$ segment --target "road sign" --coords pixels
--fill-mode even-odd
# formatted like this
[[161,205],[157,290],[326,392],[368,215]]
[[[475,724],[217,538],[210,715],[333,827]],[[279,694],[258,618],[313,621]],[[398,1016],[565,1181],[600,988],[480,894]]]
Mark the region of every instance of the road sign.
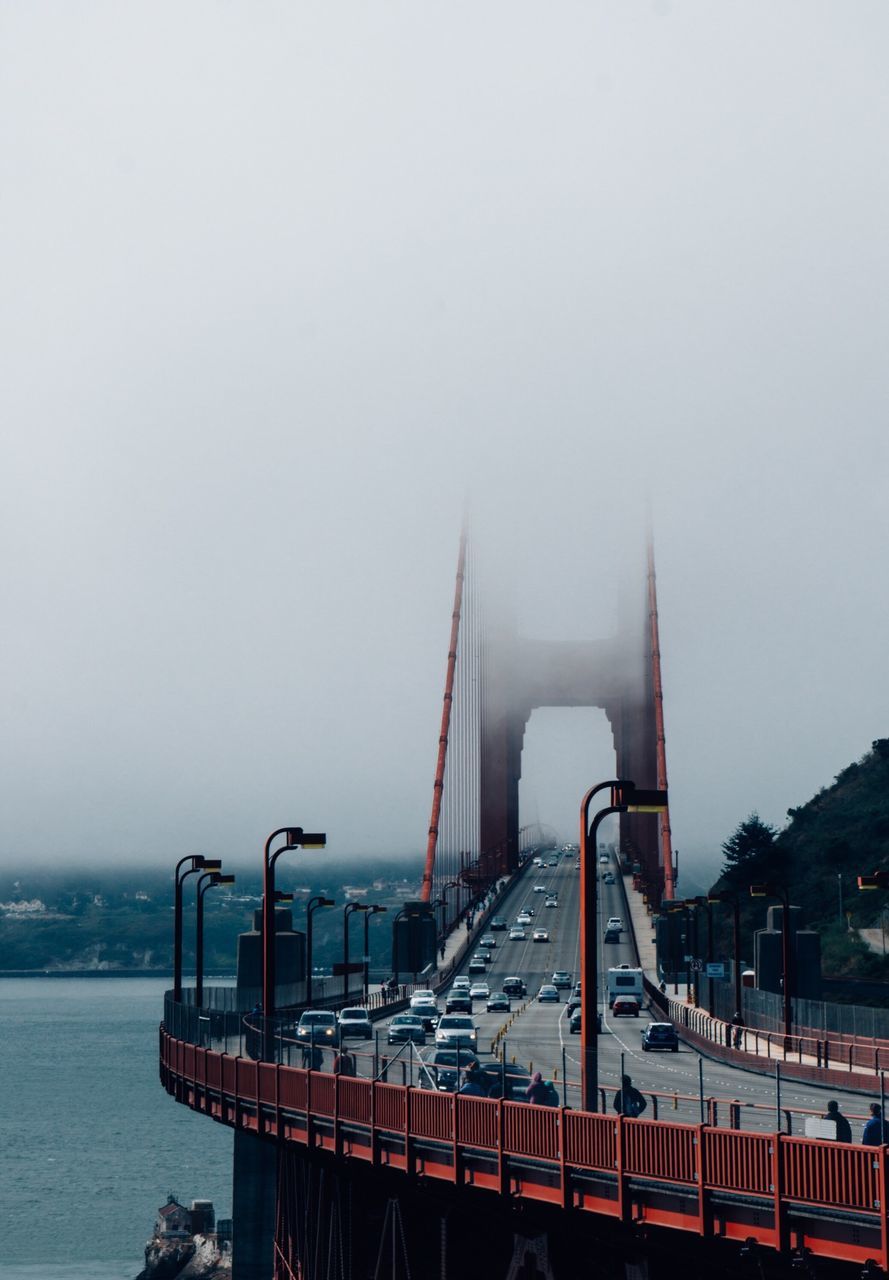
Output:
[[725,964],[721,962],[708,962],[706,966],[706,975],[708,978],[721,979],[725,977]]

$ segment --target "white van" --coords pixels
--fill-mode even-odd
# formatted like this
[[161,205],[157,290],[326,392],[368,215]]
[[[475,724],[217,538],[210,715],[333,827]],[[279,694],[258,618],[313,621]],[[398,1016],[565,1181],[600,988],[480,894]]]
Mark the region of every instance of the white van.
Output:
[[631,968],[628,964],[607,969],[607,988],[609,1008],[613,1006],[615,999],[619,996],[627,996],[634,997],[642,1006],[644,993],[643,980],[643,972],[641,968]]

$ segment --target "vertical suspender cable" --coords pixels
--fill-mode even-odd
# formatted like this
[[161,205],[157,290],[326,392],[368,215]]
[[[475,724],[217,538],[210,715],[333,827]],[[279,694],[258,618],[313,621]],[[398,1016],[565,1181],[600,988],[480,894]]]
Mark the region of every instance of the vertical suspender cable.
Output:
[[[652,671],[657,744],[657,788],[667,790],[667,777],[662,683],[661,672],[653,538],[649,531],[647,551],[648,571],[648,598]],[[673,899],[675,893],[669,808],[660,814],[662,858],[664,871],[664,892],[667,899]]]
[[420,899],[426,903],[431,899],[444,776],[453,699],[454,679],[462,602],[462,595],[465,563],[466,535],[465,528],[461,533],[446,678],[432,805]]

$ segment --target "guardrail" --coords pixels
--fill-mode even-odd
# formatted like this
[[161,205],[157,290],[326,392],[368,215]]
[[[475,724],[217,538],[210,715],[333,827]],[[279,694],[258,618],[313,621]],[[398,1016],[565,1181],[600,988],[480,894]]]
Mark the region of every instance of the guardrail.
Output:
[[889,1268],[889,1232],[887,1228],[887,1150],[808,1139],[587,1113],[507,1101],[448,1094],[233,1057],[179,1041],[160,1028],[160,1063],[163,1086],[180,1102],[233,1127],[247,1129],[302,1148],[317,1149],[411,1173],[421,1168],[427,1178],[580,1210],[709,1235],[747,1239],[776,1249],[786,1245],[791,1227],[812,1254]]

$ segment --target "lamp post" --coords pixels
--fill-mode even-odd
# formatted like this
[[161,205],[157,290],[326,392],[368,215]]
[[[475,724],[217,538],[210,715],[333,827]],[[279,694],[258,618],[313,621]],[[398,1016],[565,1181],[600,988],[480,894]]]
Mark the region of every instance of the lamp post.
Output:
[[[284,827],[273,831],[265,842],[263,860],[263,1011],[266,1021],[274,1016],[275,1008],[275,863],[282,853],[298,848],[324,848],[327,836],[323,833],[307,833],[298,827]],[[273,852],[271,847],[275,839],[284,835],[286,842]]]
[[686,1003],[688,1001],[691,984],[690,924],[688,905],[685,899],[676,899],[664,903],[664,909],[668,915],[677,915],[681,912],[684,916],[682,937],[683,945],[683,956],[686,973]]
[[216,871],[209,871],[199,877],[196,887],[196,923],[195,946],[195,1003],[197,1008],[201,1008],[203,1000],[203,962],[204,916],[203,898],[208,888],[218,885],[235,883],[235,875],[224,875]]
[[187,855],[177,862],[174,873],[174,998],[177,1003],[182,1001],[182,985],[183,885],[186,878],[190,875],[200,871],[220,871],[221,861],[207,858],[202,855]]
[[365,912],[364,919],[364,970],[363,977],[364,995],[365,1003],[368,999],[369,985],[369,924],[371,916],[380,913],[386,913],[388,909],[384,906],[375,904],[368,907]]
[[732,905],[733,917],[733,940],[734,994],[735,1012],[742,1016],[742,992],[740,950],[740,901],[737,895],[728,891],[720,891],[716,893],[712,892],[707,895],[707,903],[726,903]]
[[305,997],[307,1005],[311,1005],[313,974],[313,916],[315,911],[320,908],[332,907],[336,904],[333,899],[319,895],[309,899],[307,906],[306,941],[306,992]]
[[751,885],[749,890],[751,897],[776,897],[782,902],[782,956],[783,978],[783,1011],[785,1052],[789,1046],[789,1042],[792,1032],[792,1011],[791,992],[792,988],[790,922],[790,905],[788,890],[783,886],[767,883]]
[[359,911],[368,912],[369,906],[354,902],[350,902],[345,905],[343,915],[343,998],[346,999],[348,995],[349,977],[349,918],[352,913]]
[[693,1004],[696,1009],[700,1004],[700,992],[702,967],[696,967],[703,965],[699,956],[700,944],[697,909],[705,900],[701,898],[689,898],[684,901],[688,912],[687,919],[693,935],[693,943],[691,948],[692,970],[696,974],[693,989]]
[[[591,1113],[598,1109],[597,997],[598,984],[596,924],[598,872],[596,858],[598,828],[603,819],[610,814],[625,812],[661,812],[667,805],[667,791],[638,790],[632,781],[617,779],[600,783],[588,790],[581,803],[580,818],[581,903],[580,920],[581,996],[581,1084],[582,1108]],[[597,812],[590,823],[589,816],[593,797],[607,788],[611,789],[610,804]]]

